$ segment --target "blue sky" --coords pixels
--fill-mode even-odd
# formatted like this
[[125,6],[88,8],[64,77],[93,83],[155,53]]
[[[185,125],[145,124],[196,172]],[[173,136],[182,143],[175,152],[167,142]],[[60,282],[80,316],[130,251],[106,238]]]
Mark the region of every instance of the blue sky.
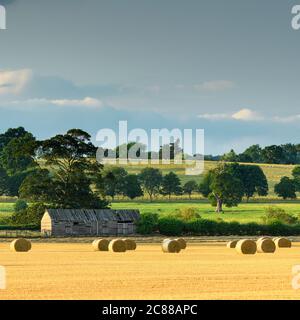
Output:
[[7,30],[0,32],[0,130],[3,131],[9,127],[23,125],[41,139],[73,127],[79,127],[88,131],[94,136],[98,130],[104,127],[116,128],[118,120],[129,120],[129,127],[152,128],[204,128],[206,133],[206,153],[218,154],[232,148],[241,151],[249,145],[258,143],[262,145],[299,142],[298,135],[300,115],[300,32],[291,28],[291,9],[298,1],[197,0],[85,0],[12,0],[8,1],[0,0],[7,10]]

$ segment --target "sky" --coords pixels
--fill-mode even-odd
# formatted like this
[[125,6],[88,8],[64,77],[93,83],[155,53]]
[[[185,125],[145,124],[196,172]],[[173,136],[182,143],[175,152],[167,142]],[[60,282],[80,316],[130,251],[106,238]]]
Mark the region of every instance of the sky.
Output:
[[205,154],[221,154],[233,148],[239,153],[252,144],[266,145],[288,143],[299,143],[298,134],[300,127],[300,30],[296,31],[291,27],[292,7],[300,2],[296,0],[251,0],[113,0],[0,0],[7,13],[7,30],[0,30],[0,133],[11,127],[23,126],[42,139],[75,127],[82,128],[95,137],[98,130],[105,128],[117,129],[119,120],[127,120],[129,128],[143,128],[147,130],[158,128],[205,129]]

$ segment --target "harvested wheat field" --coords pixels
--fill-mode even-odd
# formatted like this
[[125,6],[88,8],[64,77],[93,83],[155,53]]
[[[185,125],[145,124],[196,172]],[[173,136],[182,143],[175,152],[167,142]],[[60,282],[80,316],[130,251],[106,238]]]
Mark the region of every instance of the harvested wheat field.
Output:
[[290,249],[279,249],[273,254],[240,255],[234,250],[229,250],[224,243],[210,244],[212,243],[192,244],[177,254],[162,253],[161,244],[139,244],[137,250],[120,253],[93,251],[90,244],[72,244],[34,243],[31,251],[26,253],[13,252],[9,250],[9,245],[5,243],[0,243],[0,264],[6,267],[7,277],[7,290],[0,290],[0,299],[176,299],[300,299],[300,291],[293,290],[291,286],[292,274],[292,266],[300,264],[300,244],[296,244]]

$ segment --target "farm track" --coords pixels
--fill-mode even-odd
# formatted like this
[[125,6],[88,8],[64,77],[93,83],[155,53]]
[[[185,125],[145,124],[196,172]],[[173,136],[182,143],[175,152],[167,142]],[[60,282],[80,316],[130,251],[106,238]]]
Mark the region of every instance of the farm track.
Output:
[[243,256],[236,253],[234,249],[225,249],[225,243],[212,243],[191,244],[187,249],[179,254],[163,254],[159,244],[139,244],[137,251],[118,254],[107,252],[92,252],[90,244],[80,243],[33,243],[33,250],[28,253],[20,253],[10,252],[7,243],[0,243],[1,263],[6,269],[7,275],[7,290],[0,290],[0,299],[141,299],[300,299],[300,291],[292,290],[291,283],[293,266],[300,264],[300,244],[296,243],[292,249],[282,249],[273,254],[257,254],[253,256]]

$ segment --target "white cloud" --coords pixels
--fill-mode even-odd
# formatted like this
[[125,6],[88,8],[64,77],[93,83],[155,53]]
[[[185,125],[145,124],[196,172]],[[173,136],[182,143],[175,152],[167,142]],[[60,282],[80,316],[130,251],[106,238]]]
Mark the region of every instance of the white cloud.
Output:
[[273,117],[273,121],[281,123],[287,123],[296,122],[300,121],[300,114],[296,114],[298,115],[285,116],[287,117],[277,116]]
[[103,106],[102,101],[99,100],[95,98],[87,97],[85,98],[80,100],[76,99],[66,99],[50,100],[51,103],[55,105],[64,107],[65,106],[70,106],[87,107],[98,108]]
[[32,75],[32,71],[28,69],[23,69],[21,70],[7,70],[9,71],[4,70],[0,71],[0,95],[11,94],[17,95],[18,94],[23,91],[23,90],[27,84],[28,84],[31,79]]
[[95,98],[87,97],[86,97],[82,99],[48,99],[42,98],[44,99],[30,99],[22,101],[19,100],[11,102],[10,104],[16,106],[23,107],[21,108],[28,107],[36,107],[48,105],[53,105],[61,107],[78,107],[97,108],[101,108],[103,105],[102,101]]
[[206,114],[202,114],[198,115],[198,118],[209,120],[215,120],[230,119],[230,115],[222,113],[208,114],[207,112]]
[[242,109],[232,114],[220,113],[209,114],[207,113],[198,115],[198,118],[210,120],[219,120],[232,119],[240,121],[259,121],[265,119],[258,112],[248,109]]
[[263,120],[263,118],[258,112],[248,109],[242,109],[232,115],[232,118],[236,120],[247,121],[256,121]]
[[202,84],[198,84],[194,85],[194,89],[198,91],[207,91],[214,92],[223,91],[231,89],[235,87],[235,83],[231,81],[227,80],[218,80],[214,81],[210,81],[204,82]]

